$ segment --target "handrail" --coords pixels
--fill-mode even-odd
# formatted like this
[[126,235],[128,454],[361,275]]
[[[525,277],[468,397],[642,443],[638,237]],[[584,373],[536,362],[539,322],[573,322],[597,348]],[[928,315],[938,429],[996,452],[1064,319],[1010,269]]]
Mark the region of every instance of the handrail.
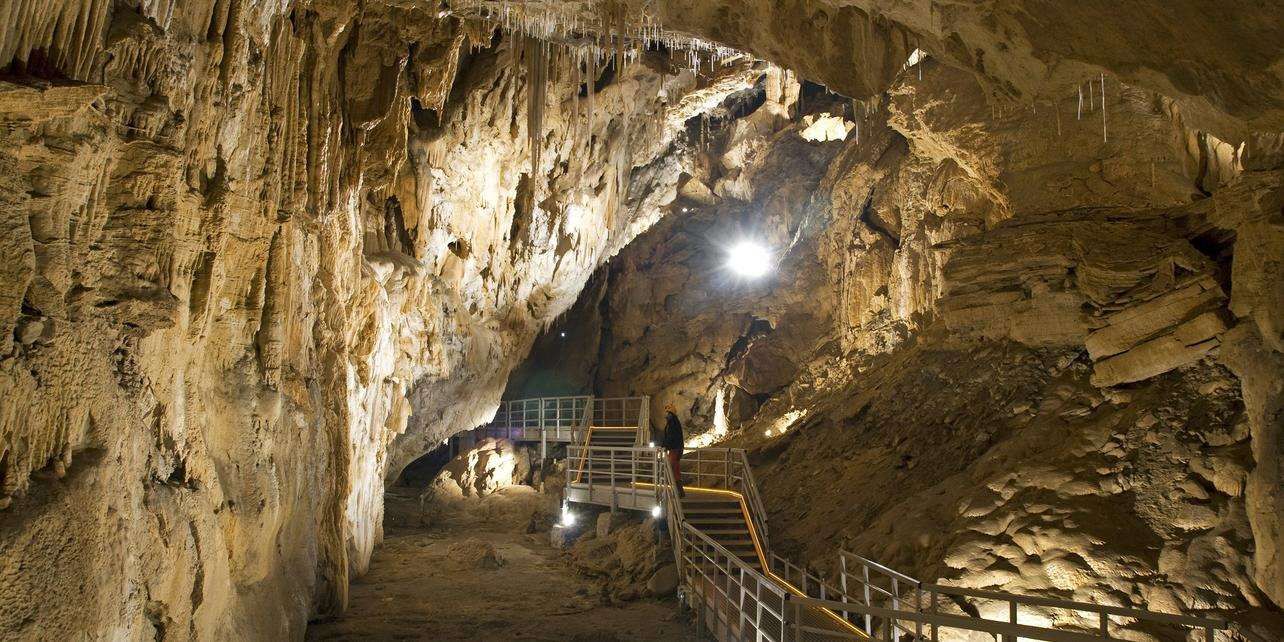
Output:
[[572,395],[568,396],[538,397],[504,400],[500,402],[492,419],[483,428],[495,432],[502,431],[511,438],[515,431],[523,431],[522,437],[527,437],[524,431],[537,431],[541,433],[571,431],[594,424],[615,427],[636,427],[641,429],[649,413],[649,396],[617,397],[596,397],[588,395]]
[[740,449],[710,447],[687,450],[683,458],[684,478],[689,477],[694,479],[694,485],[731,490],[735,491],[743,497],[747,506],[747,515],[763,542],[764,548],[769,548],[768,543],[769,536],[765,511],[755,483],[744,451]]
[[682,522],[681,531],[675,531],[675,558],[679,559],[680,573],[698,601],[697,622],[712,608],[712,619],[704,624],[720,639],[751,640],[765,640],[769,642],[786,642],[786,614],[792,596],[782,587],[754,569],[690,523]]
[[[899,622],[906,619],[920,626],[926,621],[900,615],[876,614],[868,609],[875,608],[872,592],[886,596],[892,605],[890,611],[896,613],[939,615],[939,596],[969,597],[1007,603],[1007,621],[975,617],[963,618],[974,623],[982,622],[1018,626],[1020,605],[1035,606],[1096,614],[1097,621],[1095,634],[1083,639],[1111,639],[1109,615],[1204,630],[1207,642],[1212,642],[1215,631],[1228,629],[1231,623],[1221,619],[1162,613],[1132,608],[1005,592],[925,583],[873,561],[847,551],[840,551],[841,590],[844,601],[864,606],[865,610],[853,609],[864,614],[865,631],[873,635],[872,616],[888,617],[888,632],[892,640],[899,640],[901,629],[921,640],[922,630],[911,631]],[[848,579],[854,579],[862,588],[863,600],[853,600],[849,590]],[[890,590],[876,585],[871,578],[871,570],[892,580]],[[910,601],[900,596],[901,583],[908,585],[913,605],[903,609],[902,605]],[[989,624],[975,626],[951,625],[951,627],[990,632]],[[1007,640],[1014,636],[1048,639],[1054,638],[1033,636],[1014,631],[1002,632]],[[859,577],[849,569],[849,560],[857,565]],[[933,628],[932,639],[936,640],[936,632]],[[924,596],[929,598],[925,607]]]
[[[716,603],[718,621],[710,624],[719,639],[741,639],[750,627],[760,639],[785,641],[788,632],[852,639],[874,638],[876,618],[884,640],[901,640],[902,631],[917,640],[937,642],[940,628],[988,633],[1009,642],[1022,638],[1050,642],[1079,642],[1110,640],[1110,616],[1188,627],[1205,631],[1206,642],[1213,642],[1215,632],[1232,626],[1227,620],[1160,613],[1108,605],[927,583],[848,551],[840,551],[840,589],[836,589],[802,567],[771,553],[765,538],[766,515],[745,451],[727,448],[704,448],[688,451],[682,476],[696,481],[687,488],[737,496],[764,570],[760,573],[687,521],[675,492],[675,478],[657,449],[634,446],[592,446],[590,423],[582,445],[572,445],[568,451],[569,473],[581,487],[609,486],[613,503],[618,493],[633,493],[635,507],[642,492],[663,506],[673,543],[679,575],[687,586],[701,593],[702,609]],[[1073,610],[1098,615],[1097,626],[1074,630],[1019,623],[1020,605]],[[977,617],[940,612],[940,596],[966,597],[1007,602],[1007,619]],[[763,633],[762,591],[782,596],[778,620],[768,623],[780,631]],[[841,631],[815,627],[833,624],[830,618],[849,628]],[[851,626],[853,616],[864,622],[864,632]],[[854,598],[849,580],[855,580],[862,597]],[[733,623],[727,620],[729,612],[738,609]],[[802,588],[792,584],[795,570]],[[1244,640],[1252,637],[1232,631]],[[888,581],[888,588],[874,583]]]
[[1149,621],[1202,628],[1211,626],[1219,630],[1227,628],[1229,624],[1228,620],[1222,619],[1155,612],[1147,610],[1037,596],[933,584],[924,584],[923,589],[943,595],[953,595],[1005,601],[1034,606],[1092,612]]
[[[743,569],[746,573],[763,582],[767,582],[768,578],[763,574],[750,566],[737,556],[726,549],[722,545],[688,522],[683,522],[681,526],[682,530],[693,534],[699,539],[724,554],[731,558],[736,566]],[[782,587],[777,586],[773,586],[772,589],[782,595],[788,594],[788,591]]]
[[[1097,642],[1116,639],[1090,634],[1021,624],[939,613],[925,613],[869,606],[856,602],[842,601],[796,596],[790,600],[796,604],[828,609],[832,611],[882,618],[893,621],[906,620],[937,629],[941,628],[958,629],[988,633],[998,636],[1055,642]],[[934,630],[930,635],[934,641],[938,637]]]
[[[581,470],[586,464],[586,459],[589,454],[588,448],[590,444],[592,433],[592,414],[591,410],[594,404],[594,398],[589,396],[585,411],[582,416],[579,424],[580,430],[583,435],[582,446],[584,449],[580,462]],[[574,483],[579,483],[582,476],[582,469],[574,481]],[[568,462],[572,460],[572,454],[568,449],[567,458]],[[569,469],[566,473],[567,480],[571,478]]]
[[[658,471],[662,469],[655,455],[655,449],[632,446],[614,446],[572,445],[568,448],[568,466],[567,475],[576,474],[572,484],[586,484],[590,489],[599,485],[609,485],[616,488],[627,487],[633,489],[640,485],[656,486]],[[606,463],[611,467],[606,471],[593,468],[593,464]],[[603,484],[598,478],[608,479],[611,484]]]
[[737,449],[736,452],[745,477],[744,483],[746,499],[750,506],[751,512],[758,517],[755,522],[765,543],[768,537],[768,527],[767,514],[758,489],[751,467],[748,462],[747,453],[742,449]]

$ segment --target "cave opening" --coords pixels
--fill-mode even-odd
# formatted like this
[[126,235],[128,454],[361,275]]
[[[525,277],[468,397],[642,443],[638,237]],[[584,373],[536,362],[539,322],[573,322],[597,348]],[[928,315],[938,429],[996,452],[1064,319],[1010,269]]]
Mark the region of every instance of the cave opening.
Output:
[[863,640],[1093,640],[1257,642],[1284,639],[1284,481],[1284,224],[1284,21],[1268,3],[1137,0],[1127,3],[655,0],[226,1],[10,0],[0,14],[0,578],[0,639]]

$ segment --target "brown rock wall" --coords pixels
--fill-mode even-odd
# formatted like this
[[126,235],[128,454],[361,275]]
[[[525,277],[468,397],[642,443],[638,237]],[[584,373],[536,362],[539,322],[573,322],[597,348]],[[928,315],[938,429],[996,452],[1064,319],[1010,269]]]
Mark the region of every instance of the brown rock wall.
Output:
[[195,3],[20,0],[0,7],[0,218],[0,491],[0,637],[268,639],[298,637],[310,613],[342,611],[349,577],[363,571],[381,534],[383,482],[444,437],[487,419],[510,372],[539,330],[570,304],[594,268],[659,216],[658,205],[671,200],[686,154],[674,138],[694,108],[758,78],[746,63],[717,70],[715,79],[635,62],[603,82],[592,107],[574,98],[582,80],[563,48],[549,54],[539,171],[531,178],[526,46],[438,16],[425,5],[393,2]]

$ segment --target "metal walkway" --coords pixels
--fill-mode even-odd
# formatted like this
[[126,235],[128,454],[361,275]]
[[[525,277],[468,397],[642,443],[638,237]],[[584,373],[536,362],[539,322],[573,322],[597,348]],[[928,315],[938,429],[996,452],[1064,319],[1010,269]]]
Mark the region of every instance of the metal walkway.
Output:
[[597,397],[583,396],[545,397],[502,401],[490,423],[474,431],[476,436],[502,438],[517,442],[541,442],[541,456],[547,459],[548,443],[583,443],[586,435],[595,430],[629,429],[631,434],[646,434],[641,428],[649,425],[649,397]]
[[[1131,638],[1134,627],[1162,639],[1260,642],[1257,638],[1225,620],[1166,614],[1114,606],[925,583],[852,553],[841,551],[837,587],[771,552],[766,514],[744,450],[706,447],[687,451],[681,464],[685,498],[676,494],[673,474],[658,449],[649,446],[649,397],[614,398],[564,397],[508,402],[489,429],[509,438],[567,442],[567,501],[643,511],[663,510],[672,541],[686,603],[695,611],[698,622],[720,641],[794,642],[840,640],[882,640],[889,642],[990,639],[1000,642],[1039,640],[1051,642],[1117,641],[1116,633]],[[965,601],[977,609],[971,616],[955,606]],[[1058,615],[1051,621],[1044,615],[1051,610]]]

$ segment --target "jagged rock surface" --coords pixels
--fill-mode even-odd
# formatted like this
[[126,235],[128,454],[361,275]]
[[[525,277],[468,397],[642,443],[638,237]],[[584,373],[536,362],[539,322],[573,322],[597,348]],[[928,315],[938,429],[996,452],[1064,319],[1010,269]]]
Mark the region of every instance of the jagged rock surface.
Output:
[[[510,373],[537,333],[570,305],[593,269],[653,223],[676,196],[684,214],[622,259],[598,291],[601,328],[576,335],[612,361],[593,376],[598,389],[655,393],[720,434],[781,434],[828,398],[846,398],[870,360],[932,341],[945,351],[1016,342],[1026,350],[1077,351],[1075,389],[1168,385],[1231,370],[1240,382],[1203,393],[1229,408],[1241,400],[1249,439],[1216,437],[1229,418],[1162,452],[1194,460],[1193,439],[1235,448],[1233,465],[1210,467],[1216,493],[1182,518],[1192,532],[1230,534],[1198,550],[1188,535],[1155,531],[1171,549],[1175,609],[1206,599],[1219,608],[1284,601],[1280,470],[1284,327],[1280,169],[1284,157],[1281,25],[1270,3],[1223,2],[1216,15],[1192,0],[1122,3],[826,1],[659,2],[665,26],[758,53],[867,103],[808,93],[802,102],[844,117],[845,142],[804,142],[790,121],[802,90],[770,73],[763,107],[732,100],[709,152],[693,159],[678,127],[763,75],[746,62],[697,80],[653,56],[589,80],[595,103],[579,102],[582,77],[540,45],[437,14],[447,5],[396,0],[251,3],[234,0],[10,0],[0,7],[0,628],[6,637],[297,638],[309,614],[342,611],[348,584],[381,536],[383,484],[447,435],[486,421]],[[723,289],[690,229],[717,236],[728,219],[791,249],[777,269],[802,279]],[[906,71],[906,59],[920,46],[930,57]],[[530,93],[528,70],[549,78]]]
[[[601,305],[581,306],[552,331],[578,336],[601,329],[593,385],[598,394],[653,394],[657,404],[675,400],[695,445],[725,439],[752,448],[773,522],[784,524],[785,546],[824,569],[844,544],[935,580],[1061,594],[1172,611],[1237,613],[1270,636],[1281,630],[1279,386],[1276,315],[1284,301],[1259,276],[1277,269],[1261,252],[1279,242],[1278,229],[1252,222],[1279,218],[1284,175],[1277,164],[1250,164],[1217,153],[1220,142],[1192,129],[1168,100],[1132,86],[1109,85],[1104,142],[1099,105],[1078,120],[1074,100],[1044,109],[991,100],[976,81],[929,61],[904,73],[874,114],[860,113],[845,142],[804,142],[802,120],[746,137],[738,126],[717,135],[697,180],[713,189],[680,189],[687,214],[672,213],[601,270],[609,280]],[[735,278],[721,263],[727,245],[739,235],[755,237],[777,248],[775,272],[756,282]],[[980,488],[999,497],[971,516],[958,494]],[[841,101],[811,94],[811,110],[843,113]],[[718,189],[745,174],[752,191]]]
[[[0,7],[0,203],[0,398],[0,629],[5,637],[282,638],[298,636],[309,614],[343,610],[349,577],[363,570],[381,533],[383,483],[443,437],[486,420],[508,375],[539,329],[569,305],[595,266],[657,218],[686,162],[676,133],[703,103],[761,74],[744,66],[719,69],[714,83],[645,59],[600,77],[592,106],[575,99],[582,81],[567,56],[548,53],[545,91],[527,92],[529,62],[539,48],[440,16],[424,3],[60,2],[21,0]],[[541,131],[529,136],[527,95],[545,97]],[[531,139],[543,150],[537,176],[531,177]]]

